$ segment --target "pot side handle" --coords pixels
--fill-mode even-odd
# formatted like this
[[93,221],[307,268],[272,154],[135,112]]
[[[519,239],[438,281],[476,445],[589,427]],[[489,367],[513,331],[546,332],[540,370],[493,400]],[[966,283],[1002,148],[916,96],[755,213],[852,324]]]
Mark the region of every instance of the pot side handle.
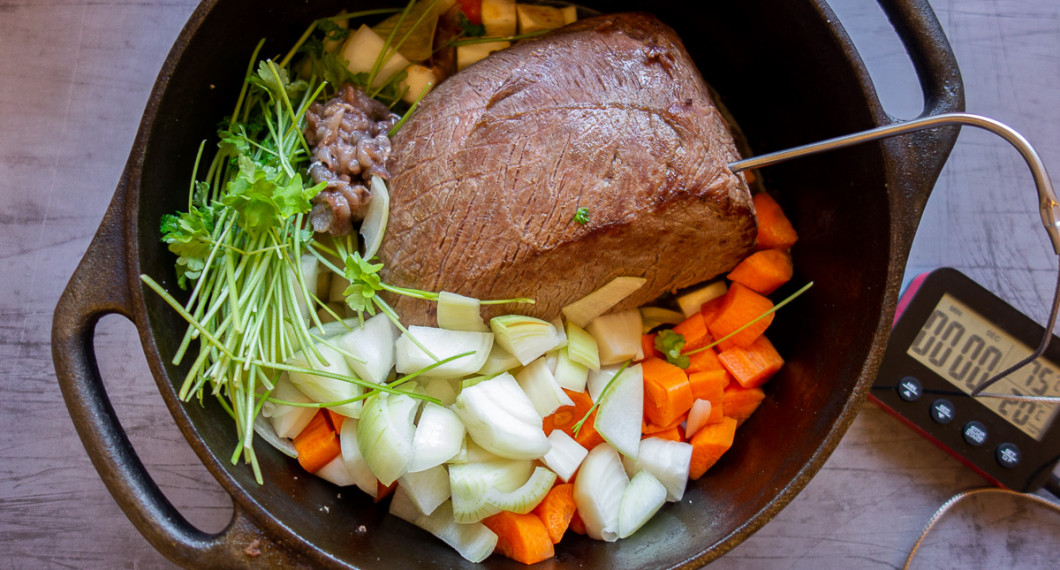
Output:
[[99,371],[93,347],[94,331],[99,319],[108,314],[119,314],[135,322],[132,313],[132,298],[128,289],[128,262],[123,245],[124,232],[122,214],[124,210],[126,178],[125,174],[99,228],[58,302],[52,324],[52,352],[58,381],[69,412],[79,436],[103,482],[127,517],[151,544],[171,561],[186,567],[236,567],[252,565],[283,566],[291,561],[290,554],[269,541],[259,525],[235,501],[233,518],[224,530],[216,534],[204,533],[188,522],[172,504],[152,479],[133,448],[110,402]]
[[[928,0],[877,0],[905,47],[916,72],[924,98],[924,106],[920,117],[952,112],[962,112],[965,108],[965,90],[955,55]],[[884,141],[899,159],[896,168],[902,172],[902,179],[911,182],[901,188],[891,188],[901,193],[892,199],[892,221],[905,251],[910,247],[929,195],[959,134],[959,126],[925,130]]]

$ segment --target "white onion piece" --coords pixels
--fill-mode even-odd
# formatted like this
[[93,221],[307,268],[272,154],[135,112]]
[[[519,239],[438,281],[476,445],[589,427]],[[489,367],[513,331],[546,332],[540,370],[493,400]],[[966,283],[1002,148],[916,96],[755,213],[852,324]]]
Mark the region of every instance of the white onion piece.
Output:
[[628,473],[634,475],[641,471],[651,472],[663,485],[667,491],[667,500],[673,502],[678,501],[683,497],[689,477],[689,468],[692,455],[692,445],[685,442],[678,442],[655,437],[649,437],[641,441],[638,456],[635,460],[627,457],[623,459],[624,464]]
[[578,392],[584,392],[586,388],[586,384],[588,377],[589,369],[583,365],[573,361],[569,358],[568,347],[558,349],[554,373],[557,383],[563,388]]
[[366,213],[359,230],[364,240],[365,248],[363,258],[367,260],[375,256],[382,242],[388,222],[389,212],[389,193],[385,183],[379,176],[372,176],[370,185],[371,195]]
[[552,323],[532,317],[520,315],[502,315],[491,319],[490,327],[496,337],[496,342],[502,347],[514,355],[522,365],[526,365],[551,350],[563,345],[566,339]]
[[635,309],[602,315],[593,320],[585,329],[596,339],[599,353],[599,357],[601,365],[613,364],[643,357],[643,351],[641,342],[642,332],[642,322],[640,312]]
[[621,363],[611,365],[603,366],[598,370],[588,370],[586,389],[591,399],[595,402],[599,400],[602,393],[610,381],[622,367]]
[[573,323],[568,322],[566,328],[566,333],[568,341],[566,349],[570,360],[590,369],[597,370],[601,367],[598,344],[596,340],[589,332]]
[[701,309],[702,305],[707,302],[724,295],[727,291],[727,287],[724,280],[719,280],[683,294],[677,297],[677,302],[683,313],[685,318],[690,317]]
[[642,369],[640,363],[627,368],[612,382],[610,387],[602,394],[594,423],[594,427],[607,442],[624,456],[637,458],[641,437],[644,392]]
[[352,331],[343,330],[341,335],[334,341],[337,346],[356,358],[346,357],[347,363],[354,374],[361,379],[380,384],[386,380],[395,363],[395,351],[394,347],[397,336],[397,329],[386,315],[380,314],[366,320],[362,327],[355,319],[351,324]]
[[629,537],[642,527],[666,503],[667,489],[648,471],[641,471],[632,477],[621,498],[618,524],[619,538]]
[[391,500],[388,512],[393,515],[407,522],[414,524],[423,514],[413,502],[404,488],[399,485],[394,491],[391,496]]
[[462,390],[452,408],[463,422],[470,437],[487,451],[511,459],[535,459],[545,454],[551,446],[542,428],[542,418],[536,411],[532,403],[511,374],[503,373],[493,378],[480,382]]
[[607,443],[601,443],[593,448],[582,463],[575,481],[573,493],[577,509],[585,524],[587,534],[592,538],[612,542],[619,538],[618,523],[621,498],[629,482],[618,452]]
[[[274,434],[279,438],[292,438],[300,433],[310,422],[317,412],[317,408],[278,404],[266,401],[262,406],[261,416],[267,417]],[[283,372],[276,381],[269,397],[284,401],[303,403],[308,403],[313,401],[293,385],[287,373]]]
[[[349,400],[362,394],[363,389],[351,381],[337,379],[308,373],[289,371],[288,374],[293,385],[315,402],[324,403]],[[300,352],[286,363],[290,365],[347,377],[353,376],[344,356],[337,351],[321,343],[317,343],[316,348],[320,355],[326,360],[326,364],[317,359],[311,351],[307,354]],[[345,416],[356,418],[360,415],[362,405],[360,401],[330,407],[332,410]]]
[[450,498],[449,474],[444,466],[439,465],[432,468],[414,473],[407,473],[399,479],[399,487],[404,488],[410,499],[416,506],[421,513],[429,515],[441,504]]
[[574,402],[562,389],[553,374],[549,369],[545,357],[539,357],[514,376],[519,385],[529,398],[538,414],[543,418],[549,415],[562,406],[573,406]]
[[378,480],[364,459],[357,442],[357,428],[359,420],[347,418],[342,423],[339,433],[341,455],[348,471],[357,487],[373,498],[378,498]]
[[[254,427],[256,434],[273,447],[290,457],[297,458],[298,453],[290,439],[278,436],[269,420],[260,415],[255,418]],[[316,410],[308,407],[315,414]]]
[[486,332],[490,330],[481,316],[481,302],[477,299],[445,291],[441,291],[438,297],[436,309],[438,326],[443,329],[480,332]]
[[664,325],[676,325],[685,319],[684,313],[659,307],[646,306],[639,308],[642,318],[642,333],[647,334],[657,327]]
[[418,371],[438,362],[416,344],[418,342],[429,350],[437,359],[441,360],[470,352],[471,354],[461,357],[431,369],[426,375],[432,377],[454,378],[474,373],[482,367],[490,353],[494,340],[493,334],[486,332],[456,331],[438,328],[412,325],[408,327],[408,332],[401,335],[395,343],[396,369],[398,373],[406,374]]
[[[428,401],[421,413],[416,429],[412,446],[412,456],[407,467],[408,472],[415,473],[433,468],[449,460],[460,452],[465,436],[465,428],[457,415],[449,409]],[[444,378],[435,381],[447,382]]]
[[584,297],[564,307],[562,311],[567,320],[581,327],[586,327],[592,320],[605,313],[618,303],[638,289],[646,282],[645,278],[624,276],[618,277]]
[[697,399],[690,408],[686,422],[686,430],[685,428],[686,439],[690,439],[699,429],[706,425],[712,410],[712,404],[709,400]]
[[447,501],[436,508],[432,514],[420,516],[414,524],[426,530],[456,550],[459,554],[470,562],[477,563],[486,559],[494,550],[498,539],[497,535],[481,523],[460,524],[455,521],[451,502]]
[[454,385],[455,380],[446,378],[429,378],[421,381],[422,393],[427,396],[437,399],[444,406],[449,406],[455,402],[457,395],[457,391]]
[[511,370],[522,365],[515,356],[495,342],[486,361],[477,373],[481,375],[490,376]]
[[448,462],[457,464],[468,463],[480,463],[505,459],[486,450],[476,443],[469,437],[465,437],[463,445],[460,451]]
[[347,469],[341,453],[313,474],[340,487],[354,485],[355,481],[352,475]]
[[449,466],[450,485],[452,496],[452,503],[455,520],[460,523],[476,522],[504,510],[487,501],[487,496],[491,489],[504,493],[509,493],[523,486],[530,478],[534,462],[527,460],[500,460],[491,462],[479,463],[453,464]]
[[558,475],[564,482],[568,482],[577,470],[588,453],[588,450],[562,430],[556,429],[551,432],[548,437],[552,447],[542,458],[542,462]]
[[532,511],[544,498],[551,489],[556,478],[556,474],[547,468],[538,465],[525,483],[513,491],[505,492],[493,487],[486,491],[485,502],[500,510],[521,514],[526,514]]
[[389,486],[406,472],[408,463],[411,458],[414,433],[413,421],[419,402],[407,395],[379,392],[366,399],[361,419],[357,427],[357,444],[368,466],[383,485]]

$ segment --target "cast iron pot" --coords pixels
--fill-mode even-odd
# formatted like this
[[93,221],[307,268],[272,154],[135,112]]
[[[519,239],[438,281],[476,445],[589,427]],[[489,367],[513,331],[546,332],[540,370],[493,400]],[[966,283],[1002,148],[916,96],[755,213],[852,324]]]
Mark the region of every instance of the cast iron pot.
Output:
[[[53,351],[58,378],[71,415],[98,472],[125,513],[155,547],[177,564],[199,567],[286,566],[385,568],[473,566],[436,539],[396,518],[362,494],[350,491],[337,500],[335,486],[305,475],[295,462],[262,444],[258,448],[265,484],[258,486],[246,465],[229,465],[235,427],[218,406],[180,403],[173,388],[184,372],[168,364],[186,324],[138,279],[144,272],[173,288],[173,259],[160,242],[159,217],[182,208],[196,149],[231,107],[253,46],[263,35],[269,39],[262,53],[284,52],[313,18],[367,6],[370,2],[319,2],[207,0],[193,13],[160,72],[124,173],[98,232],[58,304],[53,325]],[[700,566],[720,556],[769,521],[818,471],[855,417],[874,378],[886,341],[909,248],[926,200],[958,133],[953,129],[940,129],[867,144],[762,170],[765,181],[793,219],[799,234],[794,284],[817,284],[778,318],[771,336],[789,363],[767,386],[767,399],[738,432],[734,448],[703,478],[691,484],[684,502],[669,505],[634,537],[610,544],[572,535],[558,548],[554,566],[620,568]],[[650,4],[661,19],[675,28],[757,154],[893,123],[881,106],[862,61],[833,13],[823,1],[744,0],[737,2],[657,2]],[[93,354],[93,330],[100,317],[114,312],[134,321],[160,392],[191,446],[234,501],[231,525],[216,535],[198,531],[175,510],[143,469],[108,401]],[[963,89],[954,56],[926,0],[880,0],[920,75],[926,115],[963,110]],[[643,10],[644,2],[586,2],[587,6],[606,11]],[[514,566],[509,560],[492,556],[487,566]],[[252,558],[244,552],[255,539],[261,554]]]

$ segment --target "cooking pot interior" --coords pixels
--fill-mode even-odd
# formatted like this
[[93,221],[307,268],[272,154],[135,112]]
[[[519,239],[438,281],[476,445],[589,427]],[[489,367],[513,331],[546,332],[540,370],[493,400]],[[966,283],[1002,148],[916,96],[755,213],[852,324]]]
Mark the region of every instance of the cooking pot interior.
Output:
[[[827,457],[859,404],[866,382],[863,375],[880,322],[891,240],[883,150],[875,143],[766,169],[759,174],[793,220],[801,238],[794,249],[795,278],[776,298],[812,280],[813,289],[778,314],[770,337],[787,360],[784,370],[767,385],[765,403],[737,432],[734,448],[702,479],[692,482],[683,502],[669,505],[636,536],[612,545],[572,535],[557,550],[557,562],[611,568],[645,568],[712,559],[742,540],[786,504]],[[674,27],[744,134],[755,155],[874,126],[875,96],[867,92],[864,70],[829,11],[817,3],[746,0],[739,2],[655,2],[658,17]],[[251,52],[261,37],[267,38],[262,55],[282,55],[313,18],[377,5],[361,2],[267,0],[254,2],[220,1],[212,5],[187,44],[175,46],[179,60],[165,81],[141,161],[131,176],[138,231],[136,255],[142,270],[174,290],[173,259],[160,242],[160,216],[186,208],[189,179],[199,144],[207,140],[205,164],[214,148],[216,125],[232,110]],[[233,424],[214,402],[177,406],[178,421],[224,486],[288,546],[306,552],[306,560],[378,569],[433,564],[452,567],[466,564],[454,551],[425,533],[385,513],[385,508],[355,490],[342,490],[303,473],[296,463],[260,443],[257,448],[265,483],[257,486],[248,467],[228,463],[236,437]],[[150,328],[146,347],[168,363],[187,324],[155,295],[145,294]],[[163,395],[171,402],[187,368],[167,366],[171,384],[163,384]],[[644,2],[599,2],[586,4],[601,11],[644,10]],[[495,556],[489,565],[515,564]]]

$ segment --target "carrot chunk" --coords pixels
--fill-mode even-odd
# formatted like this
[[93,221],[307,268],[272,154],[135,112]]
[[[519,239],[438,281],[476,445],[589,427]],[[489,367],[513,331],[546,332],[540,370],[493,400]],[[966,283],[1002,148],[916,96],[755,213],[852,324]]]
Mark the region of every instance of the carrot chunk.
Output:
[[738,384],[727,386],[724,392],[723,401],[722,405],[725,416],[735,419],[738,425],[743,423],[757,408],[764,399],[764,392],[760,387],[748,388],[744,388]]
[[554,429],[558,429],[566,433],[587,449],[591,449],[605,440],[595,429],[594,424],[596,411],[584,422],[576,436],[573,428],[592,408],[593,402],[587,393],[563,389],[574,402],[575,406],[562,406],[554,412],[543,419],[543,428],[546,435],[550,434]]
[[645,439],[650,437],[668,440],[678,442],[685,442],[684,433],[680,425],[677,425],[669,429],[649,434],[644,434],[641,439]]
[[667,426],[689,410],[693,402],[691,390],[684,370],[664,360],[656,358],[646,360],[641,364],[642,368],[644,389],[644,416],[648,422],[660,426]]
[[712,348],[707,348],[689,355],[689,366],[685,369],[686,373],[690,375],[699,372],[703,372],[711,370],[724,370],[717,356],[717,352]]
[[663,358],[662,353],[655,348],[655,342],[656,334],[644,334],[641,338],[642,351],[644,355],[644,359],[651,358]]
[[328,417],[328,421],[330,422],[332,427],[336,432],[340,432],[342,427],[343,422],[346,417],[334,411],[329,408],[325,408]]
[[742,387],[749,388],[761,386],[780,370],[784,363],[783,359],[766,336],[759,336],[749,347],[735,347],[722,351],[718,356],[719,360],[725,368]]
[[721,307],[725,300],[725,295],[722,295],[711,300],[703,304],[700,309],[700,313],[704,319],[704,323],[709,327],[716,317]]
[[785,283],[793,276],[793,266],[790,254],[786,250],[776,249],[765,249],[753,253],[738,264],[728,275],[728,279],[741,284],[763,295],[768,295]]
[[327,415],[324,410],[319,410],[307,426],[297,435],[293,439],[294,446],[298,453],[298,461],[305,470],[311,473],[315,473],[340,454],[339,437],[328,420]]
[[682,335],[685,340],[685,344],[681,351],[687,352],[704,347],[712,342],[712,340],[705,321],[701,312],[697,311],[677,325],[672,328],[674,332]]
[[737,422],[731,418],[724,418],[721,422],[703,427],[697,431],[690,441],[693,450],[690,462],[690,479],[698,479],[712,466],[716,463],[727,450],[731,448],[734,438]]
[[570,524],[576,510],[576,504],[573,497],[573,483],[562,483],[554,486],[532,512],[540,518],[548,531],[551,540],[553,544],[559,543]]
[[[739,283],[733,283],[727,292],[715,318],[708,328],[713,337],[721,341],[719,345],[723,351],[733,346],[747,347],[767,329],[774,317],[774,313],[765,314],[774,307],[771,300],[764,296]],[[730,334],[734,335],[725,340],[721,340]],[[744,329],[739,329],[755,321]]]
[[576,510],[570,522],[569,528],[572,532],[585,536],[587,533],[584,522],[580,515],[578,511]]
[[689,375],[689,380],[695,400],[707,400],[711,402],[711,411],[706,424],[719,423],[724,415],[724,399],[725,389],[730,380],[730,375],[724,370],[711,370],[713,371],[700,372]]
[[753,197],[753,202],[755,207],[758,224],[757,243],[757,248],[762,249],[776,248],[785,249],[792,247],[797,240],[797,234],[790,221],[774,198],[766,192],[758,192]]
[[554,557],[555,553],[553,543],[545,524],[538,516],[532,513],[518,514],[507,511],[502,512],[483,519],[483,524],[498,536],[496,549],[505,556],[513,560],[527,564],[533,564]]

